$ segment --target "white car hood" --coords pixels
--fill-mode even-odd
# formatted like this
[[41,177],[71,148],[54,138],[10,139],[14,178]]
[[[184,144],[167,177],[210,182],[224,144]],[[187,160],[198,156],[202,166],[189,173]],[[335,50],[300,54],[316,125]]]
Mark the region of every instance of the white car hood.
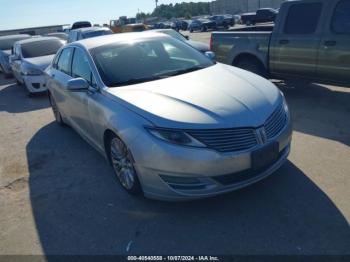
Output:
[[23,61],[36,67],[42,70],[43,71],[50,65],[55,56],[56,55],[46,55],[48,56],[43,56],[31,58],[27,58],[23,59]]
[[282,101],[282,96],[276,87],[269,81],[249,72],[233,67],[221,64],[217,64],[208,68],[201,70],[181,75],[160,80],[122,87],[108,88],[106,91],[107,95],[128,107],[131,110],[141,115],[157,126],[171,128],[191,129],[192,128],[220,128],[243,127],[255,127],[263,125],[268,118]]

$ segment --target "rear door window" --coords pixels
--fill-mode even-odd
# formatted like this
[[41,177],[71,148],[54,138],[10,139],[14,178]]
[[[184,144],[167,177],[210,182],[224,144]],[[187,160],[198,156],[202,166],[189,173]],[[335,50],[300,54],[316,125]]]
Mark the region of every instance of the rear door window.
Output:
[[294,4],[290,7],[285,25],[284,32],[287,34],[312,34],[316,32],[317,28],[320,18],[322,10],[322,3],[304,3],[300,4]]
[[341,0],[336,7],[335,11],[334,12],[331,24],[331,29],[334,33],[341,34],[350,34],[350,0]]
[[66,74],[70,75],[71,71],[71,62],[70,64],[72,54],[73,52],[73,48],[67,48],[62,50],[61,54],[57,63],[57,69],[62,72]]

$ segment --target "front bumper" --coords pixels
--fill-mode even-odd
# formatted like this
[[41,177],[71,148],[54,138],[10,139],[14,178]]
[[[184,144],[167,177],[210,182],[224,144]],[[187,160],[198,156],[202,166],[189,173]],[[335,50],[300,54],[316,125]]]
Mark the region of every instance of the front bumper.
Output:
[[9,75],[12,74],[12,71],[9,63],[5,61],[0,61],[1,65],[1,71],[5,74]]
[[[247,152],[233,153],[220,153],[209,149],[187,148],[173,145],[165,143],[148,135],[144,134],[138,137],[130,148],[135,160],[135,165],[145,196],[154,199],[170,201],[178,201],[191,200],[209,197],[233,191],[242,188],[259,181],[273,173],[284,164],[289,154],[292,135],[292,128],[289,121],[288,124],[275,140],[279,146],[279,157],[273,163],[258,170],[254,170],[252,166],[252,153],[259,148]],[[142,142],[142,147],[133,148],[136,142],[139,146]]]
[[46,81],[46,79],[44,75],[33,76],[29,76],[23,75],[23,80],[24,82],[26,87],[30,93],[36,93],[43,92],[47,90]]

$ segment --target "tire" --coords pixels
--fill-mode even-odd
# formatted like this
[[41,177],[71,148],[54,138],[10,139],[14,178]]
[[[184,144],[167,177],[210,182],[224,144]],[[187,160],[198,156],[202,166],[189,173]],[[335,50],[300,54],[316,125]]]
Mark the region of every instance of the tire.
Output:
[[61,126],[65,126],[65,124],[61,114],[54,99],[51,94],[52,93],[48,93],[49,99],[52,109],[55,119],[56,123]]
[[12,74],[8,74],[4,73],[4,75],[5,79],[9,79],[13,77],[13,75]]
[[234,64],[235,66],[240,68],[251,72],[266,78],[268,77],[267,71],[263,65],[259,60],[255,58],[247,57],[248,58],[243,58],[239,60],[236,64]]
[[193,29],[191,27],[190,32],[191,33],[193,33]]
[[120,138],[113,134],[109,138],[107,152],[108,157],[111,164],[113,168],[114,173],[120,184],[123,188],[125,190],[130,194],[137,195],[141,193],[142,191],[141,187],[136,170],[134,166],[134,161],[132,155],[130,151]]

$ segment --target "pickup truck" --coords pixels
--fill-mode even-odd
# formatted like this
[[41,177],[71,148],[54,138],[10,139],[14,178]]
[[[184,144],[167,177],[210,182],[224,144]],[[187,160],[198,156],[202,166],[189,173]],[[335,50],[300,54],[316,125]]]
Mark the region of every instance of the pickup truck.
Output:
[[278,11],[274,9],[270,8],[261,8],[255,13],[246,13],[241,15],[241,23],[243,24],[250,25],[254,25],[258,23],[261,23],[274,22],[278,13]]
[[266,32],[257,26],[249,28],[245,31],[213,32],[211,38],[211,50],[216,53],[217,61],[242,68],[263,76],[278,79],[305,79],[313,82],[350,85],[350,0],[296,0],[283,3],[274,27],[265,26]]

